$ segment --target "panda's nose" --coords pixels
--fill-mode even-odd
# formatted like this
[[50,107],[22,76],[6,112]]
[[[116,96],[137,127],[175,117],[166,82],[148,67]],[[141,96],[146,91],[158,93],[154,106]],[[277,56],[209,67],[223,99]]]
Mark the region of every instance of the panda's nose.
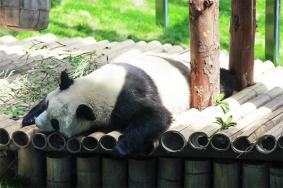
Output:
[[59,121],[56,119],[51,119],[51,124],[54,130],[57,131],[59,130]]

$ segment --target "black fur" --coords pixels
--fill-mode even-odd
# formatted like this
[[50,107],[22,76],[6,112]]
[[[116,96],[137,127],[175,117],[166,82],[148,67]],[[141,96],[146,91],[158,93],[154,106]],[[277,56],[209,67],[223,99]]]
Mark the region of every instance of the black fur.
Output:
[[59,85],[60,89],[60,90],[64,90],[69,88],[74,82],[74,80],[69,78],[68,73],[66,71],[62,71],[61,74],[60,79],[61,81]]
[[238,91],[240,90],[239,83],[237,80],[236,75],[231,71],[224,69],[221,68],[220,71],[220,92],[223,93],[224,93],[224,98],[230,97],[233,93],[234,91]]
[[171,122],[171,114],[162,104],[156,87],[150,77],[141,69],[128,64],[117,64],[124,67],[127,69],[126,81],[121,92],[118,97],[111,116],[111,124],[113,128],[124,130],[124,135],[115,147],[112,153],[116,156],[123,157],[132,156],[147,150],[147,143],[151,143],[159,137],[161,133],[167,129]]
[[31,125],[35,123],[35,118],[40,115],[43,111],[47,109],[48,105],[48,102],[45,102],[45,99],[44,99],[40,102],[30,110],[30,112],[25,116],[24,117],[22,122],[22,126],[26,126]]
[[96,119],[92,109],[88,106],[84,104],[80,104],[77,109],[76,112],[77,119],[78,118],[82,118],[87,120],[94,121]]

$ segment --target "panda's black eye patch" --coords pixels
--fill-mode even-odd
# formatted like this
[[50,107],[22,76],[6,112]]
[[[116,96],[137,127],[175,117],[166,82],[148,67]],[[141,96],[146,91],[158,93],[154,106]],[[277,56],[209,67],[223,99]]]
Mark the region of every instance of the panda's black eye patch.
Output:
[[59,121],[56,119],[51,119],[51,124],[54,130],[57,131],[59,130]]

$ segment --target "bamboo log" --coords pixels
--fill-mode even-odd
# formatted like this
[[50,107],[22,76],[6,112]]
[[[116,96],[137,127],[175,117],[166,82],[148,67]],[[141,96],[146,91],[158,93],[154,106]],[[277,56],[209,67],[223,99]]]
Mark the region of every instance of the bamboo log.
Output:
[[27,126],[20,129],[16,131],[12,134],[12,140],[17,147],[21,148],[25,148],[29,146],[30,145],[32,136],[36,133],[40,131],[38,127],[35,126],[37,125],[30,125],[32,126]]
[[263,117],[268,115],[283,105],[283,96],[281,95],[280,95],[269,102],[244,118],[238,121],[236,126],[230,128],[219,132],[212,136],[211,143],[212,148],[220,151],[224,151],[228,150],[231,144],[231,142],[234,142],[237,137],[241,134],[243,129],[257,120],[258,120],[259,117]]
[[213,164],[213,187],[218,188],[236,188],[240,187],[240,169],[241,171],[240,165],[238,162],[234,161],[233,162],[229,161],[224,162],[220,161],[214,161]]
[[278,139],[283,133],[283,121],[279,123],[274,127],[270,130],[263,134],[263,136],[258,139],[256,143],[256,148],[260,153],[269,154],[276,150],[278,144],[277,143]]
[[8,120],[2,121],[0,124],[0,145],[8,145],[10,142],[12,134],[16,131],[21,128],[21,125],[17,122],[13,120],[9,119]]
[[129,160],[129,168],[128,187],[131,188],[152,188],[156,187],[156,163],[156,159],[150,159],[148,160]]
[[47,135],[43,133],[35,133],[32,137],[32,146],[37,149],[42,150],[46,150],[48,147],[47,139]]
[[44,185],[45,175],[45,162],[43,154],[37,151],[30,146],[31,147],[23,148],[18,150],[18,175],[19,177],[24,179],[25,180],[29,183],[29,185],[37,187],[42,186]]
[[175,188],[179,187],[183,187],[183,161],[182,159],[172,158],[159,158],[158,163],[158,168],[157,187],[160,188],[169,188],[173,187]]
[[47,188],[67,188],[71,187],[71,157],[67,156],[68,157],[56,158],[47,157]]
[[270,179],[269,183],[269,187],[272,188],[278,188],[283,187],[283,173],[282,164],[276,164],[278,165],[273,165],[271,166],[270,164],[269,169],[269,176],[270,174],[269,179]]
[[82,146],[84,150],[91,152],[92,152],[98,149],[100,139],[102,139],[100,138],[106,134],[102,132],[96,132],[94,133],[93,133],[87,136],[82,138],[81,143]]
[[[233,141],[232,145],[232,149],[236,152],[240,153],[247,152],[251,151],[257,140],[266,132],[282,121],[283,121],[283,107],[281,107],[270,114],[269,114],[251,123],[241,130],[242,134],[241,134]],[[271,138],[263,140],[264,144],[269,144],[265,146],[267,146],[269,150],[275,149],[276,145],[276,140]]]
[[255,188],[264,187],[268,187],[269,182],[269,178],[268,169],[266,164],[254,163],[243,163],[242,185],[243,188]]
[[209,160],[186,160],[185,163],[185,183],[184,187],[187,188],[193,188],[198,187],[207,188],[211,187],[211,161]]
[[[11,175],[11,173],[6,173],[10,171],[9,169],[11,168],[11,164],[12,164],[17,161],[16,160],[15,157],[12,152],[6,151],[8,152],[2,153],[2,148],[0,148],[0,176],[2,181],[3,179],[4,178],[8,176],[5,175]],[[9,178],[9,176],[7,177]]]
[[55,133],[50,134],[47,138],[48,147],[52,150],[59,151],[63,151],[65,148],[66,144],[66,140],[64,136],[58,132],[53,132]]
[[79,157],[76,159],[77,173],[77,187],[100,187],[102,186],[101,177],[101,160],[99,156],[95,156],[93,157],[83,158]]
[[127,161],[121,160],[112,159],[108,158],[103,158],[102,161],[102,187],[104,188],[123,187],[127,187]]
[[121,138],[122,134],[121,132],[117,131],[113,131],[109,133],[104,135],[105,136],[102,136],[99,142],[99,143],[101,147],[104,151],[112,151],[112,150],[115,146],[120,138]]
[[282,133],[280,137],[279,137],[277,141],[278,145],[282,150],[283,148],[283,135]]
[[67,140],[66,147],[67,151],[69,151],[71,153],[76,154],[74,153],[79,153],[81,150],[81,141],[82,137],[73,137],[75,138],[71,138]]

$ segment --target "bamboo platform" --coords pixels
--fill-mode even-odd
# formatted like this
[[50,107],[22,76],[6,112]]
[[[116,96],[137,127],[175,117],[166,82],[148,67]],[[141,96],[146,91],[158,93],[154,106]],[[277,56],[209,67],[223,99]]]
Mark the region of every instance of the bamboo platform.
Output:
[[[0,150],[18,151],[20,165],[21,160],[26,160],[25,155],[34,155],[34,148],[47,154],[47,185],[51,187],[68,187],[71,180],[71,161],[76,161],[77,167],[77,176],[86,179],[85,183],[77,177],[77,185],[88,187],[92,185],[107,187],[141,187],[183,187],[228,187],[233,181],[235,186],[240,183],[244,187],[260,185],[283,185],[283,176],[282,167],[272,166],[283,162],[283,68],[274,66],[271,62],[262,62],[256,59],[254,72],[256,84],[245,89],[224,100],[229,104],[230,109],[228,113],[224,114],[220,106],[209,107],[201,112],[195,109],[191,109],[176,118],[169,130],[163,133],[159,141],[152,144],[152,150],[140,157],[145,160],[138,160],[118,161],[111,158],[111,151],[123,133],[115,131],[111,132],[95,132],[91,134],[66,140],[64,136],[57,133],[46,134],[34,126],[21,128],[20,120],[16,121],[5,115],[0,115]],[[129,61],[134,57],[145,54],[155,54],[169,57],[189,64],[189,55],[188,50],[176,45],[162,44],[157,41],[146,42],[142,41],[138,42],[127,40],[120,42],[96,41],[92,38],[66,38],[58,39],[51,34],[19,41],[10,36],[0,37],[0,70],[14,70],[19,74],[36,67],[35,61],[43,58],[52,57],[59,59],[72,55],[95,51],[97,62],[102,65],[110,62]],[[217,116],[225,119],[231,114],[236,125],[225,130],[221,130],[219,125],[215,121]],[[27,55],[25,51],[30,45],[43,43],[45,47],[29,53],[29,59],[23,58]],[[220,59],[221,67],[228,68],[228,53],[221,52]],[[251,174],[261,180],[257,182],[244,177],[242,181],[238,181],[241,173],[246,174]],[[41,181],[37,179],[29,179],[36,184]],[[70,174],[59,174],[67,170]],[[37,157],[38,161],[43,161],[42,157]],[[97,172],[89,168],[99,169]],[[142,170],[134,171],[135,167]],[[173,171],[163,171],[168,168]],[[196,184],[201,179],[202,184]],[[32,169],[38,169],[37,165]],[[119,170],[113,173],[113,169]],[[108,178],[110,173],[112,179]],[[60,167],[60,171],[55,170]]]

